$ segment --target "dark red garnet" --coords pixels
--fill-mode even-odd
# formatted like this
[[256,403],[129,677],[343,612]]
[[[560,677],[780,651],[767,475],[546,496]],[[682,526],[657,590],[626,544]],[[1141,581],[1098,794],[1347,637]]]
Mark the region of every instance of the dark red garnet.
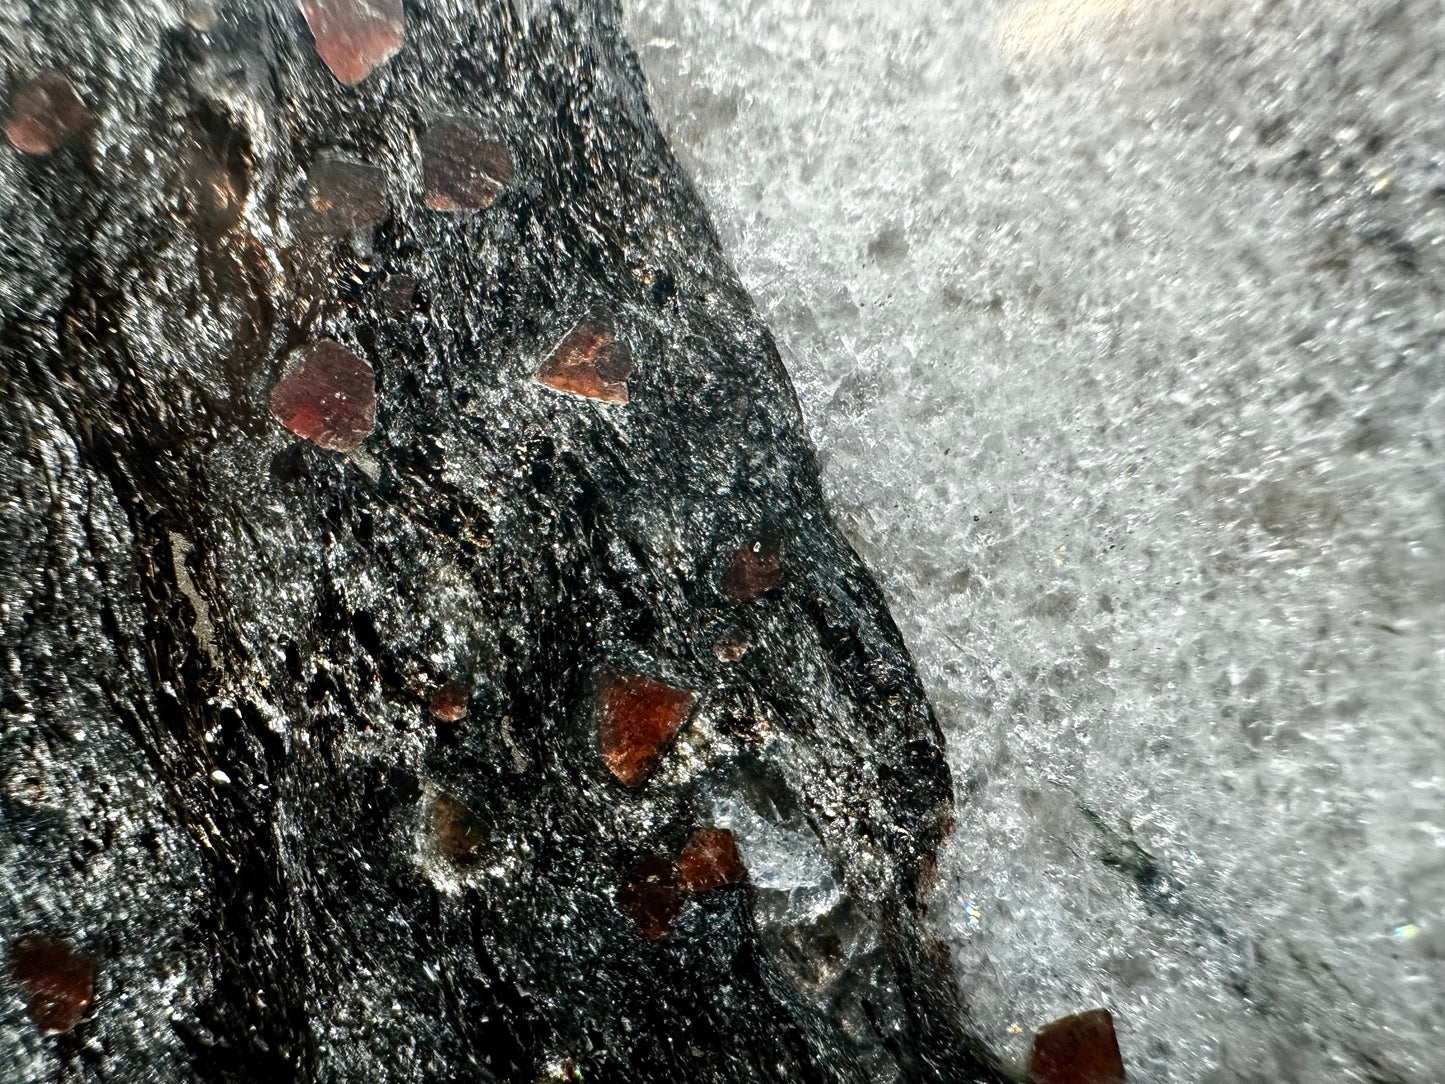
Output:
[[718,828],[700,828],[692,833],[675,862],[677,877],[684,889],[694,892],[706,892],[724,885],[737,883],[745,877],[745,870],[732,832]]
[[565,336],[538,372],[537,379],[545,385],[562,392],[618,403],[627,403],[629,398],[626,383],[633,371],[630,347],[615,337],[615,332],[608,319],[586,319]]
[[453,682],[445,685],[435,691],[428,700],[428,712],[435,718],[444,722],[457,722],[466,717],[468,710],[468,702],[471,690],[467,683]]
[[713,645],[715,655],[721,660],[727,662],[737,662],[746,654],[751,645],[746,635],[741,630],[731,629],[720,635]]
[[485,846],[485,837],[470,810],[461,802],[447,794],[437,793],[430,801],[427,812],[427,826],[433,846],[441,857],[453,862],[465,862],[477,858]]
[[31,155],[45,155],[51,153],[67,138],[82,129],[89,121],[89,114],[68,79],[60,72],[50,70],[21,87],[16,93],[4,127],[7,139],[18,150]]
[[640,784],[656,769],[663,751],[686,719],[695,701],[693,693],[644,675],[633,674],[607,675],[600,683],[598,698],[599,721],[598,734],[599,751],[605,765],[620,781],[629,786]]
[[313,36],[318,55],[339,81],[349,86],[358,83],[401,48],[405,34],[402,0],[300,0],[299,5]]
[[733,554],[722,581],[723,594],[735,601],[743,601],[757,597],[780,586],[783,581],[780,540],[770,532],[763,532],[748,541]]
[[1033,1084],[1124,1084],[1125,1072],[1111,1014],[1106,1009],[1097,1009],[1056,1020],[1039,1029],[1034,1039],[1030,1067]]
[[667,933],[682,904],[682,898],[677,886],[672,864],[660,857],[651,857],[643,860],[634,867],[619,894],[619,903],[622,909],[635,923],[642,934],[650,940],[657,940]]
[[434,211],[466,211],[488,208],[513,179],[513,166],[510,151],[497,132],[479,119],[451,116],[440,118],[433,122],[420,139],[423,163],[425,205]]
[[373,225],[388,216],[388,205],[386,192],[387,176],[385,169],[363,163],[341,159],[320,159],[310,167],[308,200],[321,230],[328,233],[344,233]]
[[273,415],[291,431],[329,450],[346,451],[358,448],[375,427],[375,377],[370,365],[336,343],[327,341],[305,347],[271,392],[270,407]]
[[21,939],[13,949],[13,976],[27,998],[27,1011],[34,1024],[44,1032],[69,1032],[83,1019],[95,996],[96,967],[91,959],[75,951],[67,941],[56,937],[30,936]]

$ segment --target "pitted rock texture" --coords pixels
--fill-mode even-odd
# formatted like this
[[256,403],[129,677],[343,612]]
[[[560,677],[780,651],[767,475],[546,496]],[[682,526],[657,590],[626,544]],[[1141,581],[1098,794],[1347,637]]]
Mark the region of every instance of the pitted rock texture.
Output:
[[[796,402],[771,340],[721,254],[704,212],[655,127],[613,4],[557,3],[522,18],[505,5],[431,4],[257,3],[191,8],[37,0],[0,44],[7,65],[77,72],[94,128],[51,155],[0,154],[0,442],[0,672],[0,944],[75,944],[95,966],[95,987],[12,976],[0,994],[0,1074],[7,1082],[330,1081],[994,1081],[1002,1078],[961,1021],[946,961],[919,941],[918,888],[950,817],[951,791],[936,724],[874,582],[828,519]],[[625,786],[598,749],[599,680],[636,674],[689,697]],[[559,395],[536,378],[562,335],[602,311],[628,355],[591,356],[605,396]],[[673,863],[700,824],[732,831],[739,857],[685,893]],[[778,532],[789,574],[748,574],[745,606],[719,586],[765,523]],[[25,982],[63,1000],[53,1036],[26,1014]],[[454,140],[428,141],[444,117],[496,140]],[[356,38],[353,14],[391,13]],[[315,215],[335,212],[344,230],[315,230]]]

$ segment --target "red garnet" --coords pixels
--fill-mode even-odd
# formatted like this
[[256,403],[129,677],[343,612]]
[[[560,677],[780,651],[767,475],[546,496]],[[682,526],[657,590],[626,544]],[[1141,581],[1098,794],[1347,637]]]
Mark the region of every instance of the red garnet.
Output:
[[746,543],[734,553],[722,581],[722,592],[732,600],[743,601],[757,597],[780,586],[782,582],[782,572],[779,541],[775,535],[765,532]]
[[631,917],[644,936],[651,940],[659,939],[669,931],[672,922],[680,910],[682,901],[675,880],[672,864],[659,857],[650,857],[640,862],[633,870],[619,894],[619,903],[623,911]]
[[1098,1009],[1056,1020],[1039,1029],[1034,1039],[1030,1067],[1033,1084],[1124,1084],[1125,1072],[1111,1014],[1107,1010]]
[[439,793],[432,798],[427,811],[427,826],[433,846],[442,858],[455,862],[463,862],[477,858],[485,845],[485,837],[476,824],[473,814],[464,804],[449,795]]
[[424,202],[429,209],[441,211],[466,211],[488,208],[513,179],[513,166],[510,151],[496,132],[480,120],[454,116],[440,118],[433,122],[419,140],[423,158]]
[[633,370],[630,349],[626,343],[617,339],[609,320],[589,319],[578,324],[559,344],[537,374],[538,381],[556,390],[615,403],[625,403],[629,400],[626,382]]
[[45,1032],[69,1032],[79,1023],[94,1000],[96,968],[92,960],[78,953],[64,940],[52,937],[31,936],[20,939],[13,953],[13,976],[26,995],[28,1014],[36,1026]]
[[45,155],[51,153],[67,138],[77,132],[89,122],[89,115],[68,79],[61,72],[51,71],[41,75],[17,91],[4,126],[6,137],[17,150],[33,155]]
[[321,229],[329,233],[343,233],[373,225],[388,214],[386,191],[387,174],[384,169],[362,163],[338,159],[324,159],[314,163],[309,170],[310,187],[308,201],[318,220]]
[[402,47],[405,31],[402,0],[299,0],[299,6],[313,35],[318,55],[339,81],[348,85],[356,84]]
[[640,674],[608,675],[600,684],[598,700],[600,719],[598,733],[599,750],[605,766],[625,785],[634,786],[645,780],[657,768],[663,748],[674,738],[696,701],[693,693]]
[[693,832],[677,858],[675,865],[678,878],[683,888],[693,892],[706,892],[723,885],[737,883],[744,878],[745,872],[733,834],[726,829],[702,828]]
[[346,452],[359,447],[375,426],[375,377],[370,365],[334,342],[326,341],[307,346],[272,390],[270,398],[271,413],[288,429],[326,449]]
[[443,686],[434,692],[428,701],[428,711],[435,718],[444,722],[457,722],[466,717],[468,710],[468,703],[470,688],[465,683],[455,682]]

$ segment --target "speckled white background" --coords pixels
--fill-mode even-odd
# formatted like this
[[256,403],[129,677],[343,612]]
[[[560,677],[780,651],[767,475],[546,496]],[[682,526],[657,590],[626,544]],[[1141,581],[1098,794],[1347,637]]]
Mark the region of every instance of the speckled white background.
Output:
[[[836,515],[882,580],[941,717],[964,804],[933,907],[938,932],[951,942],[979,1031],[1016,1060],[1045,1019],[1100,1004],[1115,1010],[1131,1079],[1188,1082],[1438,1081],[1445,1062],[1445,470],[1445,9],[1437,0],[981,1],[630,0],[628,32],[648,74],[653,106],[713,212],[725,245],[776,334],[806,410]],[[1157,857],[1179,891],[1153,902],[1099,858],[1111,845],[1081,808]]]

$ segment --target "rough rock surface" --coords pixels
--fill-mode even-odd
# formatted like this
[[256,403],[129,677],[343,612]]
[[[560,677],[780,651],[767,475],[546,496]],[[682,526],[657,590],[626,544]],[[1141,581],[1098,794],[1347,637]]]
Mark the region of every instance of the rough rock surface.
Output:
[[[38,69],[65,73],[91,121],[47,153],[0,153],[0,651],[4,672],[0,730],[0,1075],[6,1082],[593,1080],[965,1081],[1001,1079],[961,1024],[946,958],[920,941],[918,898],[951,812],[950,781],[935,722],[874,582],[828,520],[797,404],[775,351],[650,115],[611,4],[559,4],[527,20],[496,4],[409,4],[404,28],[347,68],[341,31],[305,17],[350,5],[38,3],[0,9],[0,47],[11,93]],[[599,695],[610,673],[640,674],[696,698],[650,775],[628,788],[598,754]],[[559,395],[536,376],[567,331],[603,309],[629,365],[598,364],[626,396]],[[748,879],[681,894],[670,864],[700,828],[731,831]],[[496,136],[469,165],[465,141],[446,143],[447,211],[428,207],[425,132],[457,116]],[[722,591],[731,561],[765,529],[780,539],[759,591]],[[319,342],[343,351],[298,385],[282,383]],[[320,183],[336,160],[387,171],[384,198],[363,168]],[[33,1020],[35,992],[50,999],[49,1030]]]
[[961,803],[928,914],[951,945],[974,1024],[1002,1055],[1023,1062],[1040,1023],[1098,1005],[1112,1010],[1130,1079],[1173,1084],[1439,1084],[1445,1074],[1445,459],[1445,4],[1420,0],[635,0],[626,7],[655,115],[707,204],[725,249],[774,334],[802,404],[836,522],[879,579],[944,731]]

